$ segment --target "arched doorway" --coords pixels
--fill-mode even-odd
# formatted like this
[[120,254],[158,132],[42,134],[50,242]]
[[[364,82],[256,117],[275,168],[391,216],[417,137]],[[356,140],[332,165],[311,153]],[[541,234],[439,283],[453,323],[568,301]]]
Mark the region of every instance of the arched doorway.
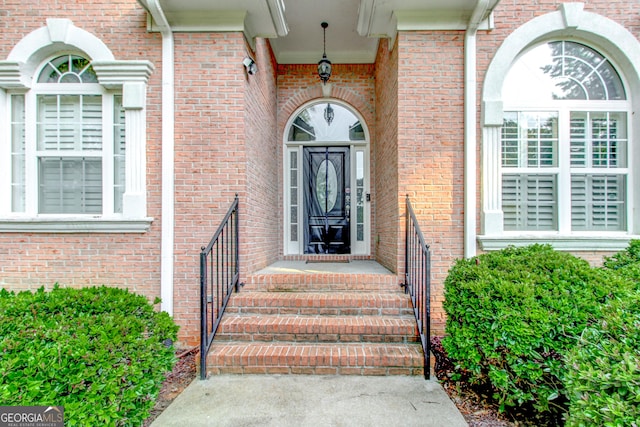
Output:
[[338,101],[325,99],[307,104],[298,109],[289,119],[284,136],[284,219],[285,255],[320,254],[339,254],[368,255],[370,251],[369,161],[369,132],[361,117],[348,105]]

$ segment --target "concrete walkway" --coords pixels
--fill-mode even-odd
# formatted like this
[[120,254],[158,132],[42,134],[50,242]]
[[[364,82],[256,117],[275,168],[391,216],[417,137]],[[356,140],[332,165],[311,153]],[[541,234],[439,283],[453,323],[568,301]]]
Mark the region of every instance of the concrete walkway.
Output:
[[264,375],[223,375],[211,377],[204,381],[196,380],[153,422],[152,427],[243,426],[313,427],[330,426],[385,426],[458,427],[467,426],[465,420],[439,384],[435,380],[427,381],[420,377],[396,376],[374,377],[348,376]]

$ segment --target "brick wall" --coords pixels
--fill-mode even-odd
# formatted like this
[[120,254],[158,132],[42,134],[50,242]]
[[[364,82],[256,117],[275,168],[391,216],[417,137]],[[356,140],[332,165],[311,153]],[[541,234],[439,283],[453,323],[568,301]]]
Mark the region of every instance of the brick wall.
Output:
[[57,0],[53,2],[31,1],[4,1],[0,10],[0,58],[6,59],[14,45],[31,32],[46,25],[46,18],[68,18],[76,26],[93,34],[104,42],[118,60],[150,60],[157,68],[150,78],[148,91],[147,188],[148,216],[156,218],[148,232],[141,234],[92,234],[0,233],[0,287],[16,290],[33,290],[43,286],[49,290],[56,281],[62,286],[98,286],[103,285],[125,287],[145,295],[151,300],[160,294],[160,112],[160,84],[161,48],[159,35],[146,33],[146,13],[135,0],[114,0],[107,9],[101,0]]
[[398,34],[398,162],[399,166],[397,203],[400,212],[404,212],[405,195],[409,195],[416,215],[426,239],[432,250],[432,274],[433,294],[432,317],[435,329],[442,328],[444,317],[441,305],[443,298],[442,284],[453,261],[463,256],[463,132],[463,32],[438,31],[434,32],[406,32]]
[[267,40],[257,39],[255,50],[252,54],[258,66],[258,72],[253,75],[246,75],[247,85],[245,93],[246,113],[247,184],[246,194],[247,200],[241,207],[242,246],[243,250],[242,268],[245,274],[265,267],[275,261],[281,252],[282,237],[279,231],[282,223],[280,194],[283,187],[278,184],[279,168],[279,160],[282,156],[282,137],[277,131],[275,124],[277,120],[275,61]]
[[206,246],[219,225],[237,193],[246,206],[247,166],[245,113],[245,90],[248,83],[242,62],[245,55],[245,43],[242,33],[176,33],[174,37],[176,62],[175,74],[178,82],[175,89],[175,226],[174,317],[181,326],[179,337],[183,343],[194,344],[198,341],[199,319],[199,256],[201,247]]
[[376,173],[371,176],[377,190],[372,192],[372,202],[376,207],[375,221],[377,226],[372,233],[374,241],[373,246],[377,260],[383,265],[392,271],[398,271],[398,261],[400,240],[398,194],[399,165],[398,158],[398,52],[397,44],[391,51],[387,40],[381,40],[376,60],[376,139],[377,143],[373,150],[372,159]]

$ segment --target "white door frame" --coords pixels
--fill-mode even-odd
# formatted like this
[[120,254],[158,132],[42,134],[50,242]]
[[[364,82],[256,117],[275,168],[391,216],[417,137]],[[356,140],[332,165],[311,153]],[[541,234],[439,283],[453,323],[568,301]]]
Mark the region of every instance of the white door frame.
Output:
[[[352,198],[350,220],[351,255],[370,255],[371,249],[371,211],[369,199],[370,189],[370,133],[361,115],[350,105],[335,99],[324,98],[319,100],[314,100],[299,107],[288,119],[283,138],[283,214],[283,239],[284,255],[304,255],[304,222],[303,153],[303,147],[346,146],[350,147],[350,157],[351,161],[349,182]],[[306,109],[319,104],[325,104],[329,103],[343,107],[355,116],[362,126],[364,133],[364,139],[355,141],[335,140],[309,141],[289,141],[288,137],[290,129],[298,115]],[[358,206],[361,208],[363,222],[358,223]],[[357,200],[358,194],[362,194],[361,201]],[[362,179],[358,188],[358,178]]]

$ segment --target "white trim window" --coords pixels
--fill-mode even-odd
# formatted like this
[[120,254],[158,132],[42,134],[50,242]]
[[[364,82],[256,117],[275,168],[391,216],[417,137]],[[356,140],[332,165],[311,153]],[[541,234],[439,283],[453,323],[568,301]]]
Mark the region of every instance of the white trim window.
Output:
[[[0,60],[0,232],[146,232],[154,219],[147,216],[146,185],[146,92],[153,65],[147,60],[116,60],[106,45],[94,35],[75,26],[68,19],[47,19],[46,25],[26,35],[13,49],[6,60]],[[62,43],[66,46],[62,52],[57,49]]]
[[31,216],[51,214],[109,216],[122,213],[122,204],[124,173],[124,113],[121,93],[107,91],[97,83],[97,77],[89,60],[77,55],[62,55],[53,58],[45,63],[32,90],[27,95],[14,95],[10,96],[12,117],[12,213],[22,213]]
[[503,231],[520,233],[553,232],[565,235],[588,232],[629,232],[629,149],[628,118],[631,108],[626,96],[622,80],[609,60],[595,50],[581,43],[565,41],[554,41],[537,46],[523,54],[514,64],[506,77],[503,88],[504,118],[501,134],[501,154],[500,158],[503,220]]

